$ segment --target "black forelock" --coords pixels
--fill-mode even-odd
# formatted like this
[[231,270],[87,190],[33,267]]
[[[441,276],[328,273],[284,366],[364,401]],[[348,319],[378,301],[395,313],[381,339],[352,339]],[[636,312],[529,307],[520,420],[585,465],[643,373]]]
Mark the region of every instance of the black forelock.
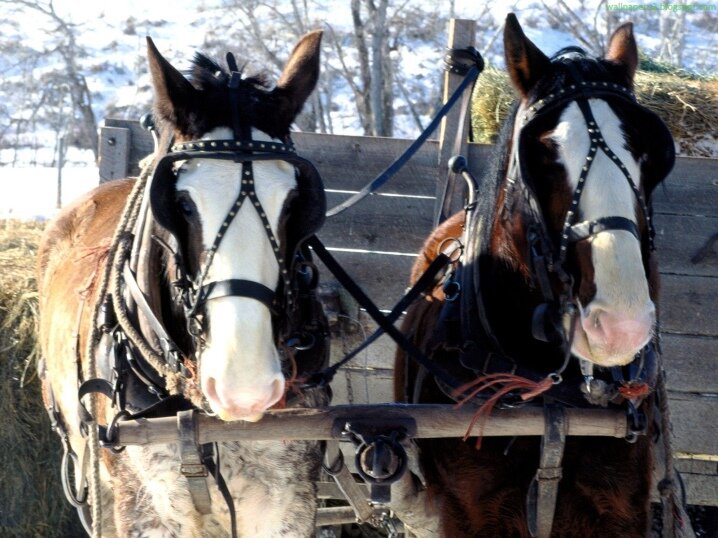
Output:
[[[233,118],[231,117],[230,90],[228,85],[231,77],[228,69],[215,60],[201,53],[196,53],[187,74],[193,87],[200,92],[194,101],[188,104],[183,116],[184,120],[181,125],[176,126],[190,139],[197,138],[217,127],[233,127]],[[240,121],[248,123],[275,138],[282,138],[288,134],[289,125],[278,116],[275,92],[269,89],[269,84],[266,75],[241,76],[237,91]]]
[[[192,61],[192,66],[189,73],[190,79],[193,84],[196,88],[201,90],[213,88],[220,88],[227,87],[230,77],[229,71],[225,68],[216,60],[204,54],[197,52]],[[248,77],[243,77],[241,84],[254,87],[259,90],[267,90],[269,85],[265,74],[255,74]],[[239,70],[242,76],[243,68]]]

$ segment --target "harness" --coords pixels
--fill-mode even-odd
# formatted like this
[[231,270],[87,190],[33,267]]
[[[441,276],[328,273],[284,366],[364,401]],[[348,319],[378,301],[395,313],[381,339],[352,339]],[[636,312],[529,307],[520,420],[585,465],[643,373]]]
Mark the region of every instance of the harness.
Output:
[[[542,299],[534,311],[531,330],[535,339],[553,345],[562,358],[548,373],[533,370],[505,351],[492,328],[486,305],[485,290],[494,284],[484,282],[483,261],[489,257],[488,218],[476,211],[477,204],[471,201],[465,206],[464,254],[457,267],[446,275],[444,289],[447,296],[433,340],[436,346],[459,358],[444,365],[458,378],[479,378],[458,390],[433,378],[443,392],[460,402],[489,392],[488,401],[501,407],[525,405],[542,394],[546,411],[546,432],[542,439],[540,465],[527,496],[528,525],[532,536],[550,536],[561,473],[561,462],[565,440],[565,422],[561,410],[563,406],[625,405],[631,431],[626,441],[633,442],[648,428],[641,402],[655,388],[658,375],[657,341],[649,343],[628,366],[611,368],[609,380],[595,378],[592,363],[579,359],[583,382],[563,381],[570,362],[574,328],[578,313],[573,292],[573,279],[565,266],[569,246],[607,230],[628,231],[641,243],[642,234],[633,220],[620,216],[608,216],[592,220],[579,221],[578,208],[588,174],[598,153],[603,152],[620,170],[630,186],[646,224],[646,239],[649,252],[654,250],[654,231],[650,207],[626,167],[608,145],[591,111],[588,99],[606,97],[639,107],[632,92],[618,83],[585,81],[573,64],[565,62],[570,80],[565,86],[530,105],[519,108],[515,125],[518,134],[511,150],[504,194],[503,218],[508,218],[510,205],[516,196],[521,196],[527,209],[528,223],[526,241],[529,248],[529,267],[532,280]],[[540,120],[570,102],[577,104],[586,123],[590,144],[558,238],[550,233],[525,159],[527,144]],[[562,321],[565,316],[570,316],[570,330],[566,334]],[[572,50],[557,59],[561,62],[572,57],[576,51]],[[414,398],[422,390],[415,385]],[[467,396],[466,387],[474,391]]]
[[[323,184],[313,164],[297,155],[289,137],[284,142],[252,140],[250,127],[239,118],[240,77],[233,57],[227,56],[232,73],[229,82],[234,138],[225,140],[197,140],[172,145],[157,157],[152,171],[143,170],[128,201],[110,250],[107,273],[99,289],[104,299],[98,307],[89,348],[92,355],[102,356],[110,363],[111,379],[90,378],[79,384],[78,397],[99,393],[110,399],[117,413],[107,426],[99,426],[100,445],[118,452],[124,449],[114,445],[115,424],[123,420],[177,415],[180,436],[180,472],[187,478],[189,490],[197,510],[204,515],[212,510],[206,477],[212,474],[230,512],[232,536],[236,536],[236,518],[233,500],[220,472],[218,446],[198,444],[192,410],[204,406],[200,392],[194,386],[197,373],[194,365],[204,345],[204,310],[207,303],[222,296],[246,297],[261,302],[271,313],[276,343],[287,359],[284,373],[304,374],[319,370],[328,363],[328,325],[317,296],[318,276],[306,242],[323,223],[326,207]],[[238,196],[222,222],[195,278],[190,274],[180,249],[174,195],[176,162],[194,159],[226,160],[240,164]],[[279,268],[279,282],[276,291],[261,283],[239,278],[206,282],[213,259],[232,221],[243,206],[252,206],[260,219]],[[282,242],[277,238],[255,191],[254,161],[287,161],[295,170],[297,189],[286,216],[286,232]],[[149,288],[157,285],[159,275],[140,253],[152,251],[159,254],[163,249],[175,267],[169,295],[182,310],[192,349],[181,350],[163,323],[162,314],[148,301]],[[304,395],[311,404],[323,405],[329,401],[329,387],[306,388]],[[83,516],[87,495],[79,487],[77,495],[69,488],[68,498]],[[80,405],[84,432],[96,420]],[[157,236],[157,227],[167,232],[168,241]],[[93,530],[100,513],[93,505]],[[67,436],[63,427],[57,426],[61,439]],[[68,461],[75,461],[70,448]]]

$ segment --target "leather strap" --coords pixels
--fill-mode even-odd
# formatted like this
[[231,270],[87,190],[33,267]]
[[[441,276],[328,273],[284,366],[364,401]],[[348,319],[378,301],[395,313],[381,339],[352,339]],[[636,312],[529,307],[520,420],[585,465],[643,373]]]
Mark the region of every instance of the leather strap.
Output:
[[640,235],[636,223],[629,219],[618,216],[611,216],[609,217],[604,217],[594,220],[581,222],[573,225],[569,228],[568,233],[570,242],[576,242],[580,240],[586,239],[603,231],[614,230],[622,230],[627,231],[635,236],[640,241]]
[[437,363],[429,358],[382,314],[376,305],[346,272],[343,268],[327,250],[318,238],[314,235],[307,239],[307,245],[311,247],[317,256],[345,289],[367,313],[395,342],[405,353],[438,379],[446,385],[452,388],[457,388],[460,384],[458,380]]
[[370,520],[373,514],[373,510],[367,499],[366,492],[359,483],[357,483],[352,474],[348,469],[345,463],[337,441],[326,441],[325,460],[324,470],[332,477],[343,494],[346,500],[355,512],[356,517],[359,522],[365,522]]
[[211,513],[211,501],[207,484],[208,470],[202,460],[202,456],[198,442],[194,410],[177,412],[177,423],[179,434],[179,443],[181,463],[180,472],[187,478],[188,486],[194,505],[198,512],[204,515]]
[[[230,517],[231,533],[231,538],[237,538],[237,525],[236,512],[233,499],[226,483],[219,469],[219,453],[217,448],[217,464],[211,456],[203,458],[204,463],[212,476],[214,477],[218,488],[224,499],[228,509]],[[205,447],[212,445],[203,445]]]
[[529,531],[532,537],[539,538],[550,538],[555,511],[559,482],[562,476],[562,460],[567,429],[567,424],[563,407],[555,405],[546,405],[544,409],[545,423],[545,429],[541,444],[541,451],[539,467],[534,478],[530,484],[527,496],[527,515]]
[[[431,286],[436,284],[437,278],[441,270],[451,263],[451,258],[441,252],[432,262],[422,275],[397,303],[386,317],[386,321],[391,324],[395,323],[408,307]],[[338,370],[350,361],[385,333],[384,328],[380,326],[359,345],[344,356],[341,360],[312,376],[310,383],[329,384]]]
[[201,304],[212,299],[223,297],[232,296],[253,298],[262,303],[271,310],[273,307],[276,295],[274,291],[262,284],[257,282],[241,279],[230,279],[226,280],[211,282],[202,286],[198,299],[198,304]]

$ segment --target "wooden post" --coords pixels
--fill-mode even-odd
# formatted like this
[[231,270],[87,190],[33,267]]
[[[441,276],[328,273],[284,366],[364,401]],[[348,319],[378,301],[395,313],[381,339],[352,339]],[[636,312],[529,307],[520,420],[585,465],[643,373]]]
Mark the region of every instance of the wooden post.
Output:
[[[435,211],[435,225],[440,217],[442,199],[446,190],[447,197],[453,201],[450,209],[458,210],[461,205],[458,201],[458,195],[462,190],[464,183],[463,179],[448,171],[448,160],[457,153],[467,157],[468,137],[470,122],[470,111],[464,114],[461,108],[460,100],[443,119],[441,125],[439,144],[439,156]],[[476,24],[474,20],[458,19],[451,19],[449,23],[449,35],[448,48],[462,49],[475,45]],[[443,89],[443,103],[447,102],[450,97],[463,80],[463,76],[445,71]],[[447,191],[447,180],[449,183]]]
[[100,155],[99,166],[100,182],[127,177],[128,173],[128,159],[131,142],[130,130],[125,128],[111,127],[106,126],[101,128],[100,135]]
[[64,135],[59,137],[58,141],[57,180],[56,209],[60,209],[62,206],[62,172],[64,165],[65,141]]

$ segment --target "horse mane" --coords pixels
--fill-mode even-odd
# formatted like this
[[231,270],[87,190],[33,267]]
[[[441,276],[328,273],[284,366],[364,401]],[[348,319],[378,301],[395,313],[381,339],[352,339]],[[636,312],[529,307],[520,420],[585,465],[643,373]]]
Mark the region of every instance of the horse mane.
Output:
[[[217,60],[197,51],[194,56],[188,74],[192,83],[197,89],[204,90],[214,89],[219,90],[227,87],[230,77],[229,71],[222,66]],[[240,86],[249,87],[253,88],[258,91],[268,91],[270,85],[266,73],[259,73],[246,77],[241,77]],[[241,75],[243,74],[244,66],[242,66],[239,71]]]

